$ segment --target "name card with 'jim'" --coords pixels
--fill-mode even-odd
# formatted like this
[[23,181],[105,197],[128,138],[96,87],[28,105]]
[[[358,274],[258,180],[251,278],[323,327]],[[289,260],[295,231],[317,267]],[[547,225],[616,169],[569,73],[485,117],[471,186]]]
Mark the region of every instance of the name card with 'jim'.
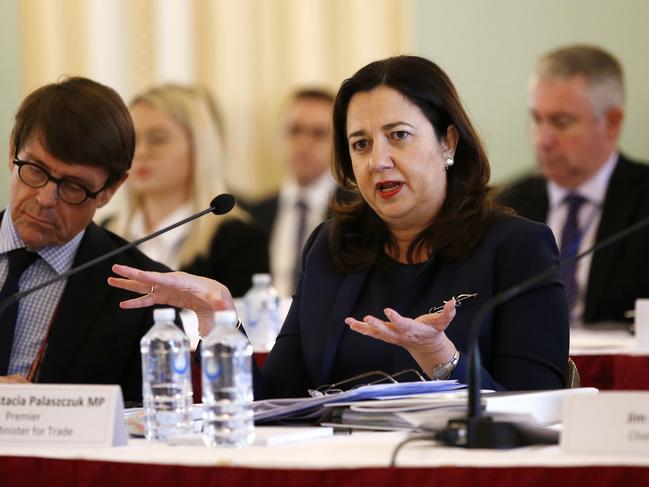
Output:
[[123,405],[121,389],[115,385],[21,384],[2,384],[0,388],[0,444],[30,445],[28,444],[90,447],[95,446],[121,446],[127,444],[127,435],[123,416]]
[[575,395],[566,397],[564,404],[563,428],[561,436],[561,446],[564,451],[578,453],[600,453],[649,454],[649,392],[620,392],[601,392],[596,395]]

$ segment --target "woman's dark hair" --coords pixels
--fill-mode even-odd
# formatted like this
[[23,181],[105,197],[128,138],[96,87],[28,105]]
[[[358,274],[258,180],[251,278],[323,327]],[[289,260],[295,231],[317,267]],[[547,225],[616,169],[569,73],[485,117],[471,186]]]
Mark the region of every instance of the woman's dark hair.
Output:
[[58,159],[67,163],[102,167],[106,169],[109,175],[109,185],[117,181],[130,169],[135,149],[135,134],[132,121],[128,109],[118,94],[112,89],[89,79],[78,77],[72,77],[38,88],[25,98],[16,113],[14,126],[11,136],[13,149],[16,155],[31,136],[37,135],[47,152]]
[[397,91],[419,108],[431,124],[439,141],[446,136],[448,127],[452,125],[457,129],[459,140],[454,157],[454,164],[447,172],[446,197],[434,221],[412,241],[406,257],[412,263],[416,254],[423,249],[428,253],[433,251],[450,260],[460,259],[473,249],[485,232],[494,209],[488,197],[490,170],[487,156],[477,133],[472,125],[448,76],[433,62],[417,56],[398,56],[370,63],[341,84],[334,106],[333,120],[334,132],[334,175],[343,189],[343,197],[336,200],[333,206],[333,220],[330,235],[330,245],[336,269],[344,273],[370,268],[385,245],[396,252],[396,246],[386,225],[362,198],[353,172],[347,136],[347,114],[350,101],[356,93],[370,91],[380,86],[387,86]]

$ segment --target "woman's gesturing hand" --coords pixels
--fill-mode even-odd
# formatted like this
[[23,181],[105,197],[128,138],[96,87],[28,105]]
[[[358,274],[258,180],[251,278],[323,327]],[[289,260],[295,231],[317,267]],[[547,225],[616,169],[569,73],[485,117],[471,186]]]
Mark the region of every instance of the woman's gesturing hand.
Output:
[[127,309],[139,308],[163,304],[193,310],[200,319],[209,315],[210,319],[214,311],[235,309],[231,295],[227,287],[214,280],[181,272],[172,272],[164,273],[145,271],[122,265],[114,265],[112,269],[119,277],[109,277],[108,282],[111,286],[142,294],[142,296],[121,302],[120,307]]
[[456,315],[455,300],[448,300],[441,312],[422,315],[414,319],[401,316],[398,312],[388,307],[384,311],[389,321],[382,320],[373,316],[368,315],[361,321],[349,317],[345,319],[345,323],[354,331],[405,348],[417,361],[424,371],[429,374],[437,364],[448,361],[455,351],[455,347],[444,332]]

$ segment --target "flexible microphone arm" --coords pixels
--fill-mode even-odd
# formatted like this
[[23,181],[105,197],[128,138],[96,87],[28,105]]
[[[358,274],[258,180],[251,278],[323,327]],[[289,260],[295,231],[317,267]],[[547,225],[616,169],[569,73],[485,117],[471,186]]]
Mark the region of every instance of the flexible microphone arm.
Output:
[[[491,417],[481,417],[481,363],[479,347],[479,332],[485,319],[495,308],[540,283],[555,273],[557,269],[554,265],[543,271],[517,284],[506,289],[494,296],[480,307],[471,322],[469,331],[468,360],[468,417],[455,420],[451,420],[441,436],[447,444],[472,448],[511,448],[534,443],[534,439],[518,431],[515,423],[496,422]],[[612,235],[578,255],[567,258],[559,262],[559,267],[572,263],[612,245],[641,229],[649,224],[649,216],[641,220],[619,232]]]
[[232,210],[236,202],[234,196],[226,192],[215,197],[210,203],[210,207],[148,235],[120,247],[87,262],[66,272],[25,290],[17,292],[8,297],[5,301],[0,304],[0,317],[8,306],[28,295],[39,290],[49,286],[54,283],[68,278],[114,256],[139,245],[158,236],[210,213],[217,215],[222,215],[227,213]]

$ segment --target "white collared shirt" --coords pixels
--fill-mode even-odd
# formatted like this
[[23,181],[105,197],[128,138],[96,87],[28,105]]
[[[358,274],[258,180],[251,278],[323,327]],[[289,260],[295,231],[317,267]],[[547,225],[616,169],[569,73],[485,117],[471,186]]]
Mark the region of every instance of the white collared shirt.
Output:
[[[569,189],[561,187],[551,181],[547,182],[549,201],[549,207],[547,223],[551,228],[559,247],[561,240],[561,233],[566,220],[568,207],[565,203],[566,196],[571,193],[577,194],[587,199],[579,211],[578,217],[579,227],[583,235],[577,252],[581,253],[594,245],[598,227],[601,219],[602,211],[610,178],[616,166],[619,154],[615,151],[606,162],[591,178],[575,189]],[[578,288],[576,302],[571,314],[571,326],[581,326],[583,314],[585,305],[586,289],[592,258],[591,254],[577,262],[576,279]]]
[[[175,270],[178,269],[179,261],[179,251],[188,234],[190,228],[189,225],[182,225],[142,244],[138,248],[151,259],[162,263]],[[139,211],[133,215],[126,238],[132,241],[138,239],[172,224],[185,218],[192,214],[192,208],[190,203],[185,203],[175,209],[169,214],[150,232],[147,231],[143,212]]]
[[270,243],[271,273],[273,277],[273,285],[277,290],[280,296],[291,296],[294,291],[295,264],[303,249],[296,249],[299,213],[296,204],[300,199],[306,202],[308,207],[305,240],[319,223],[323,221],[326,217],[332,195],[335,190],[336,185],[330,173],[326,172],[310,185],[306,187],[299,187],[296,181],[290,179],[284,183],[280,191],[277,212],[274,223]]

